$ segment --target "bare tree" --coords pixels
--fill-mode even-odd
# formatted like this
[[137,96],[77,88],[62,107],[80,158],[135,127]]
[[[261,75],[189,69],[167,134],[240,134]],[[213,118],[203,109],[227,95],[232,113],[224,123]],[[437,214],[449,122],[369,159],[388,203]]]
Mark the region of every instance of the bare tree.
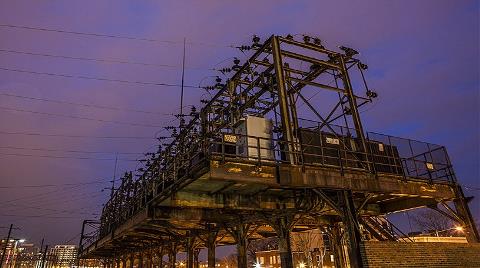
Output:
[[[313,267],[312,253],[315,248],[319,248],[319,249],[323,247],[323,238],[319,230],[312,230],[308,231],[295,233],[292,236],[292,250],[302,252],[304,256],[303,260],[308,268]],[[323,250],[321,250],[322,256],[323,258]]]
[[253,264],[255,261],[257,252],[269,250],[274,250],[278,249],[278,238],[276,237],[270,237],[272,238],[267,238],[255,240],[253,240],[248,243],[247,252],[248,260],[249,264]]
[[421,229],[424,232],[437,234],[435,235],[440,236],[449,236],[452,232],[447,230],[451,230],[454,225],[453,221],[446,217],[442,215],[436,211],[430,209],[426,209],[416,212],[412,217],[413,221],[417,227]]
[[222,260],[223,264],[222,266],[225,267],[232,268],[236,268],[238,267],[237,258],[237,254],[231,254],[227,256]]

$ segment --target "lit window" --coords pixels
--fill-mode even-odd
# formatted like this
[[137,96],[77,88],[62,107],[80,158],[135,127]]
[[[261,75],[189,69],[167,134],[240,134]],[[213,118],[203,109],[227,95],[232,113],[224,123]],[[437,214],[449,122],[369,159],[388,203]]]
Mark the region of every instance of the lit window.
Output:
[[260,257],[260,264],[265,264],[264,257]]

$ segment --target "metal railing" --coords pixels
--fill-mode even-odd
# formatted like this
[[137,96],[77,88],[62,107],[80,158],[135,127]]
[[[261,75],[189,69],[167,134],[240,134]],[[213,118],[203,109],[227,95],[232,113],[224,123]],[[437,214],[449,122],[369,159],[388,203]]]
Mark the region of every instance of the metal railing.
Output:
[[98,235],[104,237],[138,212],[144,210],[151,201],[160,195],[166,195],[172,192],[192,175],[192,170],[202,166],[208,166],[209,160],[217,160],[221,162],[244,162],[257,165],[273,165],[294,163],[298,165],[326,167],[336,169],[340,172],[351,170],[389,174],[401,177],[406,180],[421,180],[425,181],[451,183],[455,182],[455,176],[450,162],[445,147],[428,143],[385,135],[371,132],[367,134],[367,151],[363,151],[359,144],[359,140],[344,129],[341,135],[327,131],[320,131],[318,127],[303,128],[297,132],[297,137],[291,147],[287,146],[287,142],[282,138],[260,137],[231,133],[220,133],[216,136],[199,138],[193,127],[184,131],[183,143],[171,148],[167,148],[164,158],[153,163],[154,168],[144,173],[139,179],[130,181],[118,189],[104,207],[101,218],[101,225]]

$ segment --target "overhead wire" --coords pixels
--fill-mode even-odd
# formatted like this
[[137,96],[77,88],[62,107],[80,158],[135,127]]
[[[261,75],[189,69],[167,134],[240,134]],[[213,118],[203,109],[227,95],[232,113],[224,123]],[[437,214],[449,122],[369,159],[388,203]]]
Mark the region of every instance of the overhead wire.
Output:
[[35,97],[26,96],[22,95],[7,93],[0,93],[0,95],[8,97],[24,99],[38,101],[55,103],[62,104],[74,105],[79,106],[92,108],[103,109],[120,111],[135,112],[140,113],[153,114],[165,116],[173,116],[173,114],[164,113],[149,111],[140,110],[127,108],[121,108],[109,106],[82,103],[51,99]]
[[[6,156],[10,156],[31,157],[47,158],[58,159],[67,159],[88,160],[93,160],[108,161],[112,161],[117,159],[114,158],[104,158],[86,157],[68,156],[64,156],[44,155],[36,155],[28,154],[8,153],[4,153],[0,152],[0,156],[2,155]],[[136,162],[139,160],[137,159],[126,159],[118,158],[117,160],[120,161],[127,161]]]
[[[148,66],[162,68],[167,68],[180,69],[183,67],[176,65],[162,64],[148,63],[133,61],[122,59],[113,59],[95,58],[74,56],[60,55],[53,54],[49,53],[40,53],[25,51],[14,50],[8,49],[0,49],[0,52],[13,54],[17,54],[35,56],[66,59],[73,60],[88,61],[108,63],[114,63],[132,65]],[[216,69],[212,68],[193,67],[189,66],[185,66],[186,69],[197,70],[201,70],[216,71]]]
[[122,154],[137,155],[141,155],[145,153],[137,152],[116,152],[96,151],[75,150],[63,150],[59,149],[41,148],[24,147],[10,146],[0,146],[1,149],[5,149],[24,150],[40,151],[59,152],[75,153],[96,154]]
[[91,139],[89,138],[102,139],[141,139],[139,140],[147,139],[149,140],[156,139],[155,137],[141,136],[98,136],[78,135],[56,134],[37,133],[35,132],[16,132],[4,131],[0,131],[0,134],[9,135],[17,135],[34,136],[55,137],[77,138],[86,138]]
[[[134,84],[148,86],[154,86],[175,87],[181,87],[181,85],[177,84],[164,83],[160,82],[155,82],[133,81],[129,80],[115,79],[100,77],[77,75],[64,74],[47,72],[41,72],[28,70],[8,68],[6,67],[0,67],[0,70],[8,71],[13,72],[24,73],[37,75],[52,76],[66,78],[70,78],[81,79],[101,81],[110,82],[116,82],[121,83]],[[183,87],[190,88],[199,88],[196,86],[190,85],[186,85]]]
[[10,111],[22,112],[27,113],[43,115],[47,116],[62,117],[74,119],[86,120],[91,121],[95,121],[105,123],[111,123],[125,125],[140,127],[162,128],[162,126],[158,125],[145,124],[129,122],[126,122],[111,120],[102,119],[86,117],[71,115],[60,114],[44,112],[34,111],[22,109],[8,107],[0,106],[0,109]]
[[[109,38],[119,39],[132,40],[151,42],[171,44],[178,45],[184,43],[181,41],[169,40],[165,40],[149,38],[128,36],[124,35],[112,34],[106,34],[86,32],[74,31],[69,30],[57,29],[42,27],[30,26],[16,25],[12,24],[2,23],[0,27],[30,30],[38,31],[59,33],[76,35],[85,36],[89,36]],[[190,42],[185,43],[191,45],[200,45],[205,46],[218,47],[237,48],[236,46],[230,45],[219,45],[210,43],[202,42]]]
[[[25,201],[32,202],[36,200],[37,201],[41,200],[45,198],[53,198],[51,197],[57,198],[67,194],[70,194],[70,191],[75,191],[74,193],[78,192],[76,189],[80,188],[85,185],[76,185],[72,186],[65,187],[58,189],[59,188],[50,191],[38,193],[31,195],[26,195],[12,199],[4,201],[1,201],[2,204],[9,204],[20,200]],[[108,181],[109,184],[112,181]],[[56,195],[51,195],[51,194],[55,194]]]
[[6,186],[4,185],[0,186],[0,189],[4,189],[23,188],[46,188],[53,187],[68,186],[87,185],[97,184],[108,183],[112,181],[100,181],[96,180],[96,181],[87,182],[75,183],[54,184],[47,184],[27,185],[14,185]]

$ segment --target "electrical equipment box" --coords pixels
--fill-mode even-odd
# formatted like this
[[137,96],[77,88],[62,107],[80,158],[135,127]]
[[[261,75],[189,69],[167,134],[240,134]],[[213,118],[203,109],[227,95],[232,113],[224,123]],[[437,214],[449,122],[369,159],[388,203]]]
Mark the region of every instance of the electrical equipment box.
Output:
[[248,115],[237,123],[235,130],[235,134],[238,134],[237,149],[237,155],[244,157],[250,160],[256,160],[259,158],[263,160],[274,160],[274,156],[272,148],[272,124],[271,120],[262,117],[250,116]]

